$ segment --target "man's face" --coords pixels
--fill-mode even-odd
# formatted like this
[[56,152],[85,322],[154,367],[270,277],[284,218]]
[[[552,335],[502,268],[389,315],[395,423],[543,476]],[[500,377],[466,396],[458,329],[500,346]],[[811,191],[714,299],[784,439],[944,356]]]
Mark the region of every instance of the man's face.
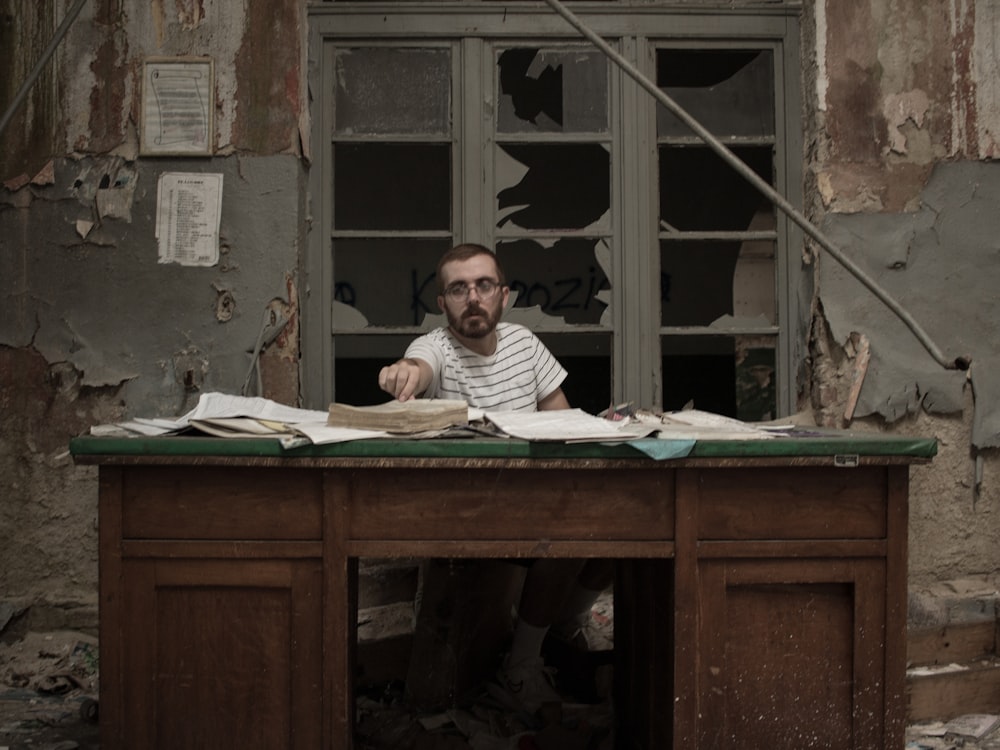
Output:
[[[492,294],[483,296],[476,287],[477,283],[484,280],[497,284],[498,280],[496,264],[490,256],[477,255],[462,261],[453,261],[444,265],[441,270],[443,286],[446,293],[438,297],[438,304],[446,316],[450,327],[461,336],[473,339],[483,338],[495,331],[510,292],[507,287],[498,287]],[[462,284],[468,293],[466,297],[456,297],[446,291],[452,288],[461,288]]]

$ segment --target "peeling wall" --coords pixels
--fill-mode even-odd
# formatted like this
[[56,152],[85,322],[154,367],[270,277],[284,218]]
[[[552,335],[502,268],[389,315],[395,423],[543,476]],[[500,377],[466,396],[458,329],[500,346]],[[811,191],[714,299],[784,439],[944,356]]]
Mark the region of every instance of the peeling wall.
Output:
[[910,580],[914,584],[1000,569],[1000,524],[997,519],[1000,430],[997,366],[1000,355],[1000,225],[1000,170],[994,162],[999,117],[997,79],[1000,6],[990,0],[926,3],[921,0],[827,0],[816,7],[815,121],[809,163],[815,186],[813,206],[817,224],[840,249],[903,306],[947,358],[972,357],[970,371],[947,370],[935,361],[902,322],[832,258],[819,253],[811,367],[811,404],[820,422],[855,428],[934,436],[941,442],[937,460],[912,472]]
[[[90,427],[133,416],[178,415],[192,408],[202,390],[239,393],[249,373],[254,346],[271,313],[289,321],[259,359],[263,395],[285,403],[298,403],[299,258],[306,231],[306,169],[299,132],[309,116],[304,97],[304,5],[296,0],[265,4],[207,0],[167,0],[133,4],[102,0],[86,4],[23,105],[0,138],[0,406],[3,414],[0,438],[0,598],[19,607],[74,613],[70,625],[91,625],[96,607],[96,470],[72,464],[67,441]],[[211,55],[215,63],[215,157],[211,158],[140,158],[138,135],[142,63],[149,56]],[[159,263],[155,228],[158,179],[165,172],[220,173],[223,177],[219,264],[207,268]],[[34,3],[0,0],[0,39],[12,50],[0,92],[0,108],[4,111],[68,12],[69,0]]]

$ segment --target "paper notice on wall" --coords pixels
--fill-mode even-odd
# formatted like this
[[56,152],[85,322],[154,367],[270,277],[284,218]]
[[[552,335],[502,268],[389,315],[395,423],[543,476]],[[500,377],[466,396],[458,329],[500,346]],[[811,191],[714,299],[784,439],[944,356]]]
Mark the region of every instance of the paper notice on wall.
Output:
[[158,263],[176,263],[189,266],[212,266],[219,262],[219,236],[221,215],[223,175],[211,173],[164,173],[159,177],[157,199],[156,236],[158,242]]

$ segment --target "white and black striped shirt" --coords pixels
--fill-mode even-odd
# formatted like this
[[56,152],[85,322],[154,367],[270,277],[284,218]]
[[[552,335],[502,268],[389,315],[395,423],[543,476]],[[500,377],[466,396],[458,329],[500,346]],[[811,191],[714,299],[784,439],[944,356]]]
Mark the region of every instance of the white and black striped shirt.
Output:
[[432,367],[433,377],[423,397],[464,400],[472,407],[497,411],[536,411],[538,402],[554,392],[567,376],[567,372],[540,340],[528,329],[518,324],[501,322],[496,327],[497,347],[492,355],[482,356],[463,346],[446,327],[438,328],[412,341],[404,356],[425,361]]

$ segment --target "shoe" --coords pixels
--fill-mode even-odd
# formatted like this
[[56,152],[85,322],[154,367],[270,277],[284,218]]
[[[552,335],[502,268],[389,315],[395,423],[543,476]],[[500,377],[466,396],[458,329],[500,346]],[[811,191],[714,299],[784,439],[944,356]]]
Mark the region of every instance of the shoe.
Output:
[[491,683],[488,687],[495,698],[514,710],[523,711],[532,715],[545,703],[562,703],[562,697],[555,689],[551,670],[547,668],[540,657],[536,657],[523,660],[513,665],[509,665],[506,659],[498,671],[495,683]]

